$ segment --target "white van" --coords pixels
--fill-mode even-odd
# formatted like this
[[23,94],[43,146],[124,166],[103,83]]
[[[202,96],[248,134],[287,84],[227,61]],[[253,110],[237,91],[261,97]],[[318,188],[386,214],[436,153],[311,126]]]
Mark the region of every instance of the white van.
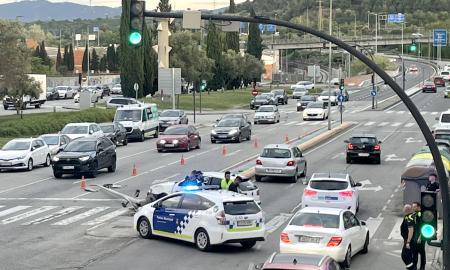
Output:
[[156,104],[136,104],[134,105],[128,105],[117,108],[116,113],[114,118],[114,122],[118,122],[124,126],[127,132],[128,139],[136,139],[140,141],[144,141],[145,137],[152,134],[154,138],[157,138],[159,134],[159,116],[157,106]]
[[437,118],[435,119],[439,121],[437,126],[446,126],[450,125],[450,110],[449,110],[441,113],[439,117],[435,117]]

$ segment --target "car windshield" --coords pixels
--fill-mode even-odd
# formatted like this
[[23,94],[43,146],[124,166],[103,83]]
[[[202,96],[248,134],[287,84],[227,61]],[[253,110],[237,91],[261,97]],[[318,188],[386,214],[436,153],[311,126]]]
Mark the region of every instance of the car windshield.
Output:
[[450,114],[442,114],[441,121],[443,123],[450,123]]
[[304,81],[302,82],[298,82],[297,85],[301,85],[305,86],[311,84],[311,82]]
[[238,114],[226,114],[228,115],[224,115],[222,118],[223,121],[223,119],[238,118],[244,118],[242,115]]
[[184,127],[172,126],[174,127],[171,127],[167,128],[164,132],[165,135],[184,135],[188,133],[188,128]]
[[224,202],[224,210],[225,214],[232,215],[251,215],[259,213],[261,211],[260,209],[254,201],[236,201],[232,202]]
[[439,139],[448,140],[450,141],[450,133],[448,134],[442,133],[440,134],[436,133],[435,135],[435,139]]
[[59,143],[59,136],[57,135],[48,135],[46,136],[41,136],[41,137],[45,142],[48,145],[58,145]]
[[116,112],[115,121],[130,121],[137,122],[141,120],[141,110],[119,110],[117,111]]
[[169,110],[171,111],[163,111],[160,116],[161,117],[179,117],[179,111],[175,111]]
[[307,108],[323,108],[323,103],[321,102],[311,102],[313,103],[309,103],[307,106]]
[[310,183],[310,187],[314,189],[323,190],[343,190],[347,188],[348,186],[348,182],[343,181],[331,180],[311,180]]
[[303,96],[301,99],[301,101],[314,101],[317,99],[313,96]]
[[30,147],[30,142],[22,141],[10,141],[5,145],[3,146],[2,150],[6,151],[23,150],[28,150]]
[[88,127],[86,126],[67,126],[63,128],[61,132],[63,134],[87,134],[88,132]]
[[377,142],[376,138],[370,137],[352,137],[350,140],[351,143],[354,144],[376,144]]
[[265,148],[262,153],[261,156],[261,157],[266,158],[290,158],[291,156],[291,151],[290,153],[289,149],[271,148]]
[[263,96],[267,96],[265,97],[270,98],[274,96],[272,93],[264,93],[260,95]]
[[450,75],[450,72],[441,72],[441,75]]
[[239,127],[240,125],[241,120],[239,119],[224,119],[219,122],[217,126],[220,127]]
[[425,81],[425,85],[433,85],[435,83],[431,82],[427,81],[426,83]]
[[115,104],[126,105],[129,103],[127,99],[112,99],[108,102],[111,104]]
[[63,86],[59,86],[54,89],[56,90],[66,90],[69,88],[67,87]]
[[273,112],[274,110],[274,108],[272,107],[261,107],[256,111],[259,112]]
[[312,227],[316,227],[331,228],[335,229],[339,228],[339,215],[328,214],[316,213],[300,213],[293,218],[289,225],[299,226]]
[[[321,96],[328,96],[329,94],[328,90],[323,91],[320,95]],[[332,90],[330,95],[332,96],[336,96],[337,95],[336,91],[334,91]]]
[[273,94],[276,95],[283,95],[283,90],[276,90],[272,91]]
[[96,141],[76,141],[76,140],[71,142],[64,148],[64,152],[92,152],[96,150]]
[[101,125],[100,127],[104,133],[114,133],[114,124],[110,124],[112,125]]
[[261,96],[256,96],[256,98],[254,99],[259,100],[266,100],[269,98],[266,96],[259,95]]
[[239,183],[239,189],[242,191],[250,191],[255,190],[258,188],[250,181],[245,181],[247,182],[243,182]]

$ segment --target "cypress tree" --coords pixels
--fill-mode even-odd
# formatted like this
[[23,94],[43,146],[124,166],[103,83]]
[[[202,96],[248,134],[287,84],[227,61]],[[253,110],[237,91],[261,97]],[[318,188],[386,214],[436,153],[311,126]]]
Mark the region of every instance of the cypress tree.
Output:
[[207,57],[215,61],[215,65],[213,69],[214,74],[212,79],[208,82],[208,86],[212,89],[218,89],[223,86],[222,79],[223,76],[222,71],[222,57],[223,45],[222,47],[223,42],[221,33],[214,23],[209,23],[208,28],[207,40],[206,41],[207,46],[206,51]]
[[99,67],[100,72],[105,72],[107,68],[107,62],[106,55],[105,55],[101,58],[100,62]]
[[[258,24],[254,23],[250,23],[249,26],[249,33],[248,38],[247,53],[248,53],[254,56],[259,60],[261,60],[263,48],[261,35],[260,30]],[[251,15],[250,13],[251,17],[257,16],[252,8]]]
[[33,57],[40,57],[40,47],[41,46],[37,45],[33,54]]
[[154,89],[153,84],[154,79],[157,68],[157,63],[155,66],[155,57],[157,58],[153,49],[152,48],[152,38],[150,30],[145,23],[144,30],[144,79],[143,92],[144,96],[149,95],[149,94],[153,95],[157,89]]
[[90,65],[90,69],[94,71],[94,72],[98,72],[99,68],[99,57],[94,47],[91,54]]
[[82,70],[85,74],[88,70],[88,49],[87,42],[86,44],[83,56],[82,63]]
[[74,65],[75,67],[74,60],[74,55],[73,46],[71,43],[69,47],[68,64],[68,70],[72,72],[74,71]]
[[39,55],[42,60],[42,63],[45,65],[50,67],[51,62],[49,57],[46,51],[44,40],[43,42],[42,40],[39,52]]
[[[240,50],[239,41],[239,33],[235,32],[227,32],[226,35],[226,42],[225,51],[228,50],[235,50],[238,54]],[[228,12],[232,14],[236,12],[236,6],[234,0],[230,0],[229,12],[228,10]]]
[[69,59],[69,49],[68,45],[65,45],[64,49],[62,65],[64,65],[67,69],[68,71],[69,69],[69,64],[70,66]]
[[169,5],[169,0],[160,0],[160,2],[158,4],[158,10],[161,12],[170,12],[172,9],[170,3]]
[[63,63],[61,53],[61,49],[59,45],[58,44],[58,48],[56,62],[56,70],[59,71],[61,66],[63,65]]
[[117,66],[116,62],[116,55],[114,45],[109,45],[107,49],[106,55],[107,67],[110,71],[115,71]]

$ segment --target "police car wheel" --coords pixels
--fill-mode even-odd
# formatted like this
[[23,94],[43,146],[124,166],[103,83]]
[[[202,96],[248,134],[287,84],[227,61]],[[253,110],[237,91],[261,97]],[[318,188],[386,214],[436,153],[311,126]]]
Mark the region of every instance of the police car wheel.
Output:
[[195,243],[197,248],[201,251],[207,251],[211,249],[211,247],[209,237],[207,233],[204,229],[198,229],[195,235]]
[[366,238],[362,251],[361,249],[361,254],[366,254],[368,253],[369,239],[369,233],[368,235],[367,233]]
[[345,256],[345,260],[342,262],[342,266],[345,268],[350,268],[351,262],[351,248],[350,245]]
[[141,217],[138,222],[138,231],[140,236],[145,239],[149,239],[152,237],[152,233],[149,220],[145,217]]
[[252,248],[256,243],[256,241],[243,241],[239,243],[241,244],[243,248],[248,249]]

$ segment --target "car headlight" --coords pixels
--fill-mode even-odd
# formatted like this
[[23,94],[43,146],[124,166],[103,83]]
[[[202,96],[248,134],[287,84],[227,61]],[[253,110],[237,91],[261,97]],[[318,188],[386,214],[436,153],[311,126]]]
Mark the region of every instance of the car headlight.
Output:
[[233,135],[238,133],[239,131],[236,129],[232,129],[234,130],[229,131],[229,135]]
[[161,144],[165,144],[166,142],[166,140],[160,140],[159,143]]
[[25,155],[15,158],[21,160],[19,159],[23,159],[27,156]]
[[56,162],[58,162],[59,161],[59,157],[55,156],[54,158],[53,156],[53,161]]
[[297,106],[301,106],[301,102],[297,102]]
[[170,122],[168,123],[173,125],[178,123],[178,121],[168,121]]
[[90,156],[82,156],[84,157],[80,157],[79,160],[83,162],[88,161],[90,158]]
[[214,130],[212,130],[211,133],[212,135],[216,135],[218,133]]
[[171,142],[174,144],[178,144],[179,142],[180,141],[176,139]]

